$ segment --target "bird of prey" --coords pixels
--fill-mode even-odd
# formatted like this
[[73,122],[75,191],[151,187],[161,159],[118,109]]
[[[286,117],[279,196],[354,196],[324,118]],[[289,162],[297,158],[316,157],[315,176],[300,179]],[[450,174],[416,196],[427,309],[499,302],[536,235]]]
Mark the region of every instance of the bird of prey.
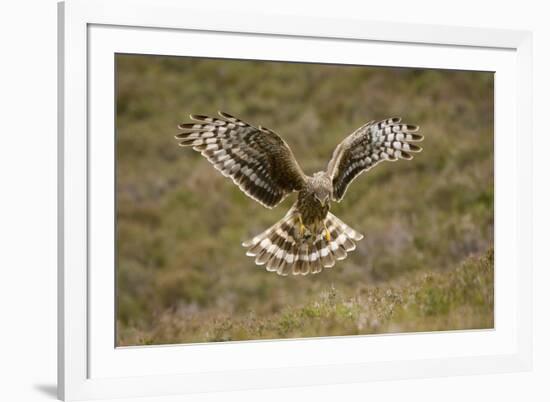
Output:
[[199,152],[225,176],[230,178],[247,195],[268,208],[273,208],[292,192],[298,192],[297,200],[283,218],[265,231],[242,244],[247,250],[246,254],[255,258],[256,265],[266,265],[267,270],[285,276],[291,273],[295,275],[315,274],[335,265],[336,260],[343,260],[363,236],[329,212],[331,201],[341,202],[350,183],[360,174],[385,160],[412,159],[412,153],[419,152],[423,149],[414,143],[423,139],[416,125],[402,124],[400,118],[391,118],[377,122],[371,121],[356,129],[336,147],[326,169],[309,176],[303,172],[286,142],[275,132],[260,125],[256,127],[224,112],[218,112],[219,116],[189,115],[194,122],[180,124],[178,128],[183,131],[175,136],[182,147],[190,147]]

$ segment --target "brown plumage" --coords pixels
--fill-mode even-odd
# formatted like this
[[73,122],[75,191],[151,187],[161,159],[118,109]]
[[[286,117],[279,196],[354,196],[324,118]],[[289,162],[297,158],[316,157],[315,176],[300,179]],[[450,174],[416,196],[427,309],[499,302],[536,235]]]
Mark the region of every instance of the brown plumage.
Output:
[[224,176],[229,177],[246,194],[268,208],[273,208],[292,192],[298,192],[298,198],[284,218],[262,233],[243,243],[247,250],[247,255],[255,258],[255,263],[281,275],[317,273],[335,265],[335,261],[344,259],[356,247],[355,242],[364,237],[330,213],[330,201],[341,201],[350,183],[360,174],[384,160],[412,159],[411,153],[420,152],[422,148],[410,142],[422,141],[423,137],[417,133],[418,126],[401,124],[399,117],[376,122],[372,121],[360,127],[340,143],[333,154],[326,171],[317,172],[312,176],[305,175],[288,146],[275,132],[261,126],[255,127],[224,112],[219,112],[219,117],[191,115],[195,123],[183,123],[178,127],[183,131],[176,136],[181,146],[193,148],[209,160]]

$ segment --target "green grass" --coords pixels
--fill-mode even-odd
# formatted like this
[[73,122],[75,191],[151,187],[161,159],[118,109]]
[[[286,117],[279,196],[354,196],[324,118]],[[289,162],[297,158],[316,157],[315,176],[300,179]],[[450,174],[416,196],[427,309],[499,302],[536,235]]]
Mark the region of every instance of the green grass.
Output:
[[[150,56],[118,55],[117,62],[117,345],[130,345],[317,336],[493,327],[493,77],[492,73],[213,60]],[[239,243],[278,221],[294,201],[292,196],[275,209],[269,211],[244,195],[196,152],[178,147],[173,137],[178,123],[186,120],[189,113],[212,114],[220,109],[275,130],[289,143],[303,169],[310,174],[325,167],[335,146],[351,131],[368,120],[397,116],[422,127],[424,151],[411,162],[383,163],[354,181],[341,204],[333,204],[332,212],[366,236],[354,252],[331,269],[314,276],[282,278],[254,265]]]
[[492,250],[482,257],[468,259],[455,269],[445,272],[418,272],[377,286],[365,284],[358,286],[353,293],[343,292],[334,285],[320,291],[305,304],[286,306],[280,311],[267,316],[256,314],[252,308],[246,314],[236,315],[213,308],[205,310],[168,310],[157,316],[148,331],[138,331],[134,328],[125,328],[121,335],[129,345],[189,342],[208,342],[328,336],[333,335],[351,335],[400,332],[489,328],[493,327],[493,255]]

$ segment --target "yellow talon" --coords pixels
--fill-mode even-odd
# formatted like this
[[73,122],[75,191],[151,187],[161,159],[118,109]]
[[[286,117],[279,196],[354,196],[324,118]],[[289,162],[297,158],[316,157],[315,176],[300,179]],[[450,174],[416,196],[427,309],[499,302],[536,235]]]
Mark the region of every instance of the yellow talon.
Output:
[[300,235],[302,238],[305,232],[305,228],[306,229],[303,223],[301,216],[299,214],[298,219],[299,217],[300,229]]
[[331,236],[329,231],[326,226],[326,223],[323,223],[325,231],[325,235],[327,242],[330,242],[331,240]]

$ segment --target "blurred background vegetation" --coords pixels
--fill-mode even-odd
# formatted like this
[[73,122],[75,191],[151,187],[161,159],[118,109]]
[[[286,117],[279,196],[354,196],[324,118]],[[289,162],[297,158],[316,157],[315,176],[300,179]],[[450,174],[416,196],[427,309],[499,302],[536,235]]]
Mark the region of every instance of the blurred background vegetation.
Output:
[[[117,211],[117,345],[135,345],[459,329],[493,328],[493,73],[481,72],[385,68],[131,55],[117,55],[116,179]],[[246,196],[196,152],[178,147],[175,137],[177,124],[188,120],[188,114],[215,114],[218,109],[275,130],[289,143],[306,174],[324,169],[334,148],[347,134],[368,120],[399,116],[406,122],[421,125],[424,151],[411,162],[383,163],[354,181],[341,204],[332,205],[332,212],[366,236],[347,259],[315,276],[281,277],[254,265],[239,243],[270,226],[284,215],[296,197],[292,196],[271,211]]]

